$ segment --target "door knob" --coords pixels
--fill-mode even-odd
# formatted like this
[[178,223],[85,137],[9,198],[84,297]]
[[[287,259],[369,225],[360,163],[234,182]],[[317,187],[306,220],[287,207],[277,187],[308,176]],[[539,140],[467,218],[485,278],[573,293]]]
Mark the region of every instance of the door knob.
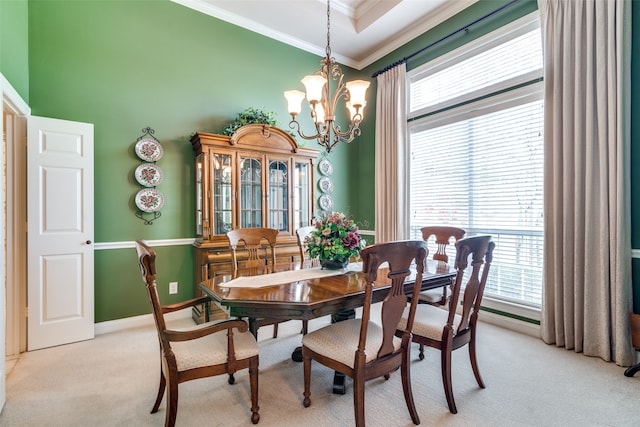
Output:
[[86,243],[88,245],[92,243],[92,241],[90,240],[86,240],[85,244]]

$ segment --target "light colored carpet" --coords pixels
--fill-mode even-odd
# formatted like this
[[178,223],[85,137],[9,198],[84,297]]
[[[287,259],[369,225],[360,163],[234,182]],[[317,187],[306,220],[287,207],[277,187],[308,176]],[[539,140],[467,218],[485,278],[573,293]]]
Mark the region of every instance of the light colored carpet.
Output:
[[[455,415],[449,413],[442,387],[438,352],[427,348],[425,361],[417,360],[417,345],[413,347],[412,380],[414,394],[422,425],[457,426],[640,426],[640,377],[624,378],[623,368],[548,345],[537,339],[488,324],[481,324],[479,330],[479,366],[487,387],[484,391],[477,386],[470,367],[466,348],[454,352],[454,392],[459,413]],[[7,401],[0,418],[0,426],[164,426],[164,401],[157,414],[149,414],[157,389],[159,374],[158,344],[155,329],[149,326],[100,335],[93,340],[23,354],[7,379]],[[352,386],[348,381],[348,393],[342,396],[331,394],[332,372],[314,362],[312,375],[311,406],[305,409],[302,404],[303,381],[302,364],[290,360],[291,351],[299,344],[301,322],[291,321],[280,325],[279,339],[272,339],[270,326],[260,329],[260,426],[354,426]],[[180,384],[177,426],[250,426],[248,373],[244,371],[236,375],[236,385],[228,386],[226,375]],[[403,398],[399,371],[388,382],[381,379],[368,382],[365,394],[367,426],[412,426]],[[313,320],[309,328],[314,329],[328,323],[328,318]]]

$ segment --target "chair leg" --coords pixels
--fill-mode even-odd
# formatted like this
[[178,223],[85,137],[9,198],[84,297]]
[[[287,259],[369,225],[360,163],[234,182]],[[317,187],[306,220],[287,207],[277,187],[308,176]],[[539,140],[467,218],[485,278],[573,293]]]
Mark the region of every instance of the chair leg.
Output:
[[365,427],[365,414],[364,391],[365,385],[364,380],[356,376],[353,379],[354,401],[354,407],[356,427]]
[[170,377],[167,381],[167,391],[166,406],[165,427],[171,427],[175,426],[177,416],[178,394],[178,383],[177,379],[172,381]]
[[419,360],[424,360],[424,344],[419,344]]
[[452,356],[451,345],[441,349],[441,364],[443,384],[446,397],[449,409],[451,413],[456,414],[457,410],[455,403],[452,387],[451,372],[451,354]]
[[260,420],[258,400],[258,359],[257,357],[250,361],[249,372],[250,378],[251,400],[251,409],[252,415],[251,420],[253,424],[257,424]]
[[303,364],[304,386],[304,398],[303,403],[304,407],[309,407],[311,402],[310,399],[310,387],[311,365],[311,358],[304,354],[304,347],[302,351],[303,355]]
[[228,373],[228,384],[233,385],[235,383],[235,379],[234,374],[230,373],[229,375]]
[[406,403],[413,423],[416,425],[420,424],[420,421],[412,394],[412,390],[410,374],[410,344],[403,355],[403,358],[401,368],[401,374],[403,390],[405,398]]
[[273,328],[273,338],[277,338],[278,334],[278,323],[274,323]]
[[485,385],[483,381],[479,372],[478,363],[477,365],[476,349],[475,334],[472,329],[472,334],[471,339],[469,343],[469,352],[470,360],[473,372],[479,386],[484,389]]
[[166,382],[164,374],[161,367],[160,372],[160,380],[159,387],[157,395],[156,400],[151,411],[152,414],[157,412],[158,410],[163,397],[166,386]]

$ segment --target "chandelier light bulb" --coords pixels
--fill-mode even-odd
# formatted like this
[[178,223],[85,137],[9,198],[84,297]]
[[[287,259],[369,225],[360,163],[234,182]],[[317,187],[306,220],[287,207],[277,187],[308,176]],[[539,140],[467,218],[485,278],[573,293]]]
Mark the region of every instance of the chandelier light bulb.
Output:
[[325,119],[325,113],[324,108],[322,103],[317,103],[314,108],[315,114],[315,122],[319,124],[324,123]]
[[351,103],[352,102],[346,102],[346,106],[349,112],[349,116],[351,121],[362,121],[364,118],[364,108],[366,105],[366,101],[364,101],[362,105],[358,108],[354,107]]

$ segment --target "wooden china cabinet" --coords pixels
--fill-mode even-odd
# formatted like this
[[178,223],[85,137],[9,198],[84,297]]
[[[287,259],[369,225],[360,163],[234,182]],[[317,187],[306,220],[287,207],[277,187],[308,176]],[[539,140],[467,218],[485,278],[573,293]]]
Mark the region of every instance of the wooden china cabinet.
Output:
[[[196,229],[194,278],[195,288],[194,295],[200,295],[199,283],[220,273],[231,272],[231,253],[225,233],[232,229],[250,227],[271,227],[279,230],[276,253],[278,262],[290,262],[299,257],[295,229],[310,224],[314,214],[314,170],[319,151],[298,146],[294,138],[281,129],[261,124],[250,124],[240,128],[231,136],[198,132],[192,136],[191,141],[195,154],[196,204]],[[194,320],[202,322],[203,314],[201,309],[194,309]]]

